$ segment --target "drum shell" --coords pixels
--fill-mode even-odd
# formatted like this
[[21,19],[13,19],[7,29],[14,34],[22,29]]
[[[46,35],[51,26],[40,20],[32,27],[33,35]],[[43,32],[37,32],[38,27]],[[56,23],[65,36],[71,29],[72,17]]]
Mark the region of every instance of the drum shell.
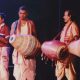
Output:
[[68,45],[68,49],[69,53],[70,53],[76,56],[80,57],[80,38],[79,40],[73,41]]
[[[27,57],[28,56],[32,56],[36,55],[36,54],[40,47],[40,42],[36,39],[38,38],[33,37],[35,36],[29,35],[24,36],[20,35],[21,36],[14,36],[16,37],[12,36],[10,37],[13,37],[14,41],[12,43],[9,39],[10,44],[22,55]],[[15,39],[14,40],[14,38],[15,38]]]
[[48,57],[49,59],[53,60],[60,59],[60,54],[61,50],[66,49],[67,46],[65,46],[67,45],[57,40],[52,40],[54,41],[47,41],[42,44],[41,49],[44,55]]

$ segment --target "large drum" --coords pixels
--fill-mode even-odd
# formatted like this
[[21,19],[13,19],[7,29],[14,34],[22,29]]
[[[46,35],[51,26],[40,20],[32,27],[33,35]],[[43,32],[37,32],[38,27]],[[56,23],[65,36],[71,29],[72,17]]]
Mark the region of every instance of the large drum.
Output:
[[63,59],[67,57],[68,53],[67,52],[67,48],[66,44],[63,43],[57,40],[52,40],[54,41],[47,41],[43,43],[41,47],[43,55],[44,55],[48,58],[52,60],[61,59]]
[[27,35],[23,36],[24,35],[15,36],[17,35],[12,35],[9,40],[9,42],[18,52],[24,56],[28,57],[29,56],[34,56],[39,49],[40,48],[40,44],[38,40],[37,41],[37,37],[36,39],[35,37],[31,35]]
[[68,45],[68,49],[69,53],[70,53],[79,57],[80,57],[80,39],[72,42]]

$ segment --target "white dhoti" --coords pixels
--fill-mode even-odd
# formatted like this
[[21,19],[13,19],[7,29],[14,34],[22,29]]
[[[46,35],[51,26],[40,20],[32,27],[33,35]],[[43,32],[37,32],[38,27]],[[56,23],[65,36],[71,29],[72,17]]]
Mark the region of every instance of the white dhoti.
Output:
[[14,71],[13,74],[16,80],[35,80],[35,74],[36,76],[35,72],[36,68],[36,63],[35,59],[26,59],[21,56],[23,55],[18,54],[16,50],[14,50],[13,55]]
[[9,80],[9,73],[8,68],[9,58],[8,53],[9,55],[9,47],[0,47],[0,80]]

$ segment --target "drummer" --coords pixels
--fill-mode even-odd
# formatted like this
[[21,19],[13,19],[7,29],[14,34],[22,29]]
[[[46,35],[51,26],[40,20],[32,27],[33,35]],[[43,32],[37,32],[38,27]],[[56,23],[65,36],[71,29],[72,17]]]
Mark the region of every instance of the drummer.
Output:
[[[79,30],[77,25],[72,19],[72,14],[70,10],[65,10],[64,13],[64,17],[63,15],[64,22],[65,24],[63,29],[61,33],[60,40],[62,42],[66,43],[67,45],[74,40],[77,40],[79,36]],[[67,79],[70,80],[76,80],[76,72],[74,68],[73,63],[72,64],[73,57],[72,56],[74,55],[69,55],[69,57],[62,61],[61,60],[57,60],[55,72],[55,74],[57,78],[57,80],[62,80],[65,75]]]
[[[36,62],[34,57],[32,58],[26,58],[21,55],[20,52],[19,52],[15,49],[14,49],[12,57],[13,58],[14,70],[13,74],[16,80],[35,80],[35,78],[36,72],[35,74],[36,66]],[[19,14],[19,19],[12,23],[10,35],[14,34],[17,35],[28,35],[26,34],[36,35],[35,30],[35,26],[33,22],[33,21],[28,19],[28,11],[25,6],[21,6],[19,9],[18,16]]]

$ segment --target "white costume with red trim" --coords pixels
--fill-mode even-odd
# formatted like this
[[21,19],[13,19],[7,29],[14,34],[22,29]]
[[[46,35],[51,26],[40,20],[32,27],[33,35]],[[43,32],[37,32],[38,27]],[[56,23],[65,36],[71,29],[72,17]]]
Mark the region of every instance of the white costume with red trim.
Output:
[[[25,59],[21,54],[19,54],[20,52],[17,52],[17,50],[15,48],[13,52],[13,56],[12,57],[13,58],[13,64],[14,64],[14,73],[13,74],[16,80],[35,80],[35,69],[36,69],[36,61],[35,61],[35,58]],[[18,25],[16,30],[16,33],[18,35],[20,34],[20,35],[32,34],[35,31],[33,30],[34,29],[34,25],[33,22],[31,20],[28,20],[26,21],[26,24],[23,25],[20,25],[20,23],[18,23]],[[15,25],[15,22],[12,24],[11,34],[13,34],[14,32],[13,30],[14,30],[14,25]],[[19,22],[19,21],[18,21]]]
[[[64,75],[66,76],[68,80],[76,80],[76,73],[74,69],[74,67],[72,61],[74,59],[72,55],[70,55],[67,59],[62,62],[58,60],[56,66],[56,71],[55,69],[56,74],[55,72],[57,79],[58,80],[63,80],[61,79],[65,76]],[[60,41],[66,43],[66,44],[68,43],[64,40],[65,36],[68,36],[69,38],[70,43],[74,38],[75,36],[79,36],[79,31],[77,26],[73,21],[72,23],[66,24],[63,29],[61,35]],[[64,63],[67,62],[66,64]]]

